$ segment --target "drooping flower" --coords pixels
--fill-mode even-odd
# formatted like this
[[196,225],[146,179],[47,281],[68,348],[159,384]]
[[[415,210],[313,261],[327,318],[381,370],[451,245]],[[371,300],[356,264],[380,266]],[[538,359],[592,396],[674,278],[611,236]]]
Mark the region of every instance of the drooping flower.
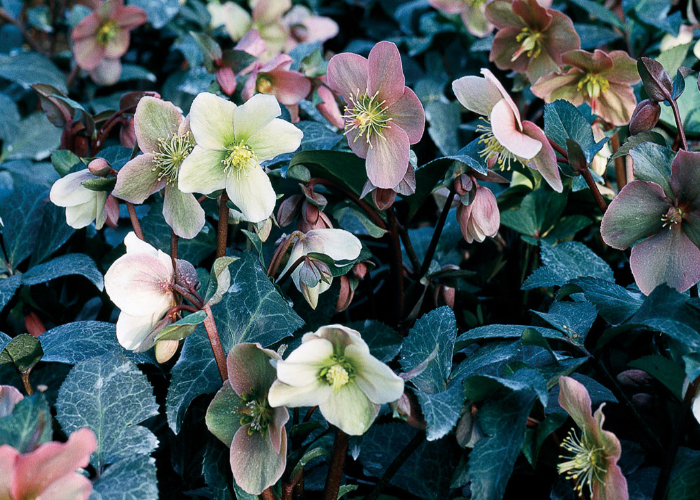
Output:
[[37,499],[64,500],[87,500],[92,490],[92,484],[89,479],[76,472],[79,468],[85,468],[89,463],[90,454],[98,449],[96,438],[91,429],[83,428],[72,433],[66,443],[53,442],[45,443],[28,453],[21,454],[9,445],[0,445],[0,500],[33,500]]
[[459,223],[462,234],[467,243],[472,243],[473,241],[482,242],[488,237],[492,237],[496,235],[500,227],[500,214],[495,196],[491,190],[486,187],[479,185],[477,180],[468,176],[463,174],[473,185],[469,190],[474,192],[471,196],[471,202],[467,205],[461,202],[457,210],[457,219]]
[[488,69],[482,69],[483,78],[474,76],[463,77],[453,82],[453,90],[460,103],[467,109],[484,117],[485,125],[480,125],[477,130],[483,134],[479,142],[485,146],[481,154],[492,164],[496,164],[504,168],[509,168],[511,162],[516,161],[538,171],[551,187],[558,192],[562,192],[563,187],[554,151],[543,131],[531,121],[522,121],[517,106],[497,79]]
[[473,35],[480,38],[484,37],[493,31],[494,25],[485,17],[485,9],[487,4],[487,0],[428,0],[431,6],[448,14],[460,14],[462,21],[469,32]]
[[291,271],[291,277],[295,285],[312,308],[316,309],[319,294],[329,289],[332,283],[333,276],[330,267],[325,263],[306,257],[309,253],[316,253],[325,255],[336,261],[350,261],[358,258],[362,248],[361,242],[353,235],[345,230],[329,228],[327,229],[313,229],[302,235],[298,235],[298,239],[294,244],[286,266],[280,275],[280,278],[284,277],[292,266],[300,259],[305,259]]
[[324,42],[334,37],[338,34],[339,30],[337,23],[328,17],[314,15],[308,8],[302,5],[295,5],[292,9],[287,12],[282,19],[283,24],[287,27],[289,34],[285,44],[285,52],[289,52],[301,43],[309,43]]
[[700,153],[681,151],[674,158],[670,168],[670,178],[658,176],[655,182],[644,180],[635,180],[626,185],[608,207],[601,225],[601,235],[604,241],[613,248],[623,250],[631,246],[630,266],[639,289],[648,296],[658,285],[665,283],[681,292],[685,291],[700,280],[700,180]]
[[264,349],[257,343],[242,343],[234,346],[227,356],[228,379],[215,397],[207,410],[206,420],[209,430],[230,448],[230,462],[236,484],[249,494],[258,495],[267,488],[275,484],[285,471],[287,450],[287,436],[285,425],[289,418],[287,409],[283,407],[272,408],[268,400],[268,392],[276,377],[276,371],[270,360],[281,360],[280,356],[272,350]]
[[575,480],[578,494],[587,489],[591,500],[629,500],[626,479],[617,463],[621,455],[621,446],[619,440],[612,432],[603,430],[604,416],[602,410],[604,403],[592,415],[591,400],[587,390],[581,383],[570,377],[562,376],[559,380],[560,393],[559,404],[572,418],[581,431],[580,437],[573,429],[561,444],[568,456],[559,457],[569,459],[558,464],[558,471],[568,479]]
[[[86,227],[94,221],[98,230],[102,228],[110,215],[114,219],[114,212],[118,213],[118,202],[108,192],[89,189],[83,185],[83,183],[104,178],[112,168],[100,169],[90,168],[68,174],[54,183],[50,192],[50,201],[56,205],[66,208],[66,220],[68,225],[76,229]],[[90,165],[107,164],[102,158],[91,161]]]
[[497,0],[487,4],[485,11],[486,18],[500,30],[495,35],[489,59],[500,69],[508,69],[521,73],[525,73],[531,82],[558,69],[562,62],[562,54],[580,48],[580,39],[574,28],[570,18],[558,11],[541,6],[536,0]]
[[547,102],[563,99],[577,106],[585,102],[590,105],[592,112],[611,124],[617,126],[626,125],[630,120],[636,105],[636,97],[631,86],[639,82],[640,78],[635,61],[623,51],[613,51],[609,54],[597,49],[592,53],[580,49],[563,54],[562,62],[572,67],[565,71],[552,73],[539,79],[531,88],[533,93]]
[[172,289],[175,282],[175,274],[170,256],[139,239],[134,233],[130,232],[123,241],[128,252],[116,260],[105,274],[105,288],[110,298],[121,311],[116,326],[117,339],[125,349],[134,350],[140,349],[144,341],[162,321],[167,311],[177,304],[176,297]]
[[420,141],[425,127],[425,117],[422,104],[414,92],[406,86],[400,55],[397,46],[390,42],[379,42],[371,49],[368,59],[353,53],[343,53],[335,56],[329,61],[327,77],[329,87],[340,94],[346,102],[345,118],[345,131],[350,147],[356,155],[366,159],[367,175],[374,186],[387,189],[394,188],[404,178],[409,164],[410,145]]
[[273,96],[258,94],[240,106],[210,93],[200,93],[193,102],[190,113],[191,130],[197,144],[180,168],[179,189],[186,193],[197,192],[207,194],[225,188],[228,196],[249,222],[261,222],[272,214],[276,201],[276,196],[268,177],[259,164],[280,154],[294,151],[299,147],[303,134],[297,127],[277,117],[282,113],[279,104]]
[[147,19],[147,14],[143,9],[133,6],[125,6],[122,0],[109,0],[102,2],[93,0],[94,9],[92,13],[84,18],[72,31],[73,51],[77,65],[81,68],[90,72],[94,79],[99,83],[107,85],[116,82],[121,73],[121,64],[118,59],[125,54],[128,49],[130,40],[130,31],[144,24]]
[[289,355],[286,360],[277,362],[277,380],[273,383],[268,396],[271,406],[297,407],[318,405],[321,412],[328,422],[336,426],[349,435],[361,435],[367,431],[377,416],[381,404],[396,401],[403,395],[404,383],[389,367],[371,355],[368,347],[358,331],[339,325],[329,325],[304,335],[300,346]]
[[139,101],[134,115],[135,131],[139,147],[144,154],[129,161],[119,172],[113,194],[118,198],[137,204],[143,203],[150,195],[164,188],[163,216],[168,224],[178,236],[189,239],[194,238],[204,226],[205,218],[204,211],[192,193],[183,193],[178,188],[178,176],[181,165],[194,148],[195,142],[189,128],[189,122],[172,103],[152,97],[146,96]]
[[258,62],[254,63],[242,91],[242,98],[246,101],[257,93],[274,95],[280,103],[289,106],[295,105],[308,96],[311,90],[311,83],[309,79],[297,71],[290,70],[293,60],[289,55],[281,54],[266,63]]

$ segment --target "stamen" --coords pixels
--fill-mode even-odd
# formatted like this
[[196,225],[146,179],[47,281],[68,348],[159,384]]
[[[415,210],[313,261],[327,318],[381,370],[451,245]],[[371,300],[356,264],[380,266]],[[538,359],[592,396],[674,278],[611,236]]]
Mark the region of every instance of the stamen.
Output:
[[254,392],[242,398],[245,403],[244,407],[240,407],[236,410],[241,416],[240,422],[242,426],[250,423],[247,434],[252,435],[256,432],[263,434],[266,432],[272,419],[273,411],[269,405],[265,397],[258,397]]
[[481,117],[481,120],[486,124],[479,124],[476,129],[477,133],[481,133],[479,144],[485,147],[478,154],[488,160],[492,158],[496,158],[496,166],[503,170],[511,170],[511,162],[517,162],[526,165],[527,161],[514,154],[504,147],[496,138],[493,133],[489,118]]
[[319,372],[319,378],[323,380],[333,387],[334,390],[338,390],[349,383],[352,382],[355,377],[355,371],[351,364],[342,356],[334,355],[331,357],[332,365],[324,368]]
[[528,58],[535,58],[539,56],[543,48],[543,44],[541,40],[541,33],[533,31],[530,27],[522,28],[521,33],[516,36],[516,42],[521,43],[521,47],[515,52],[510,61],[516,61],[524,52]]
[[661,216],[662,227],[668,227],[670,231],[674,225],[681,223],[684,214],[684,210],[680,207],[670,207],[667,213]]
[[575,481],[576,485],[575,489],[580,493],[585,485],[588,489],[591,496],[593,483],[605,484],[605,475],[607,471],[607,463],[603,447],[596,447],[584,432],[580,439],[572,428],[560,446],[574,455],[567,457],[562,455],[558,458],[569,458],[570,460],[563,462],[558,465],[558,472],[567,478]]
[[158,138],[159,152],[155,153],[154,166],[152,170],[159,172],[158,176],[158,180],[166,179],[167,183],[174,185],[177,181],[180,166],[185,159],[191,152],[195,144],[190,132],[180,135],[174,135],[168,139]]
[[391,118],[387,116],[387,112],[384,107],[385,101],[378,101],[378,92],[371,96],[360,93],[360,89],[357,89],[355,96],[349,96],[351,106],[347,107],[343,116],[345,120],[345,134],[357,129],[358,133],[354,140],[364,136],[369,147],[372,148],[371,138],[375,135],[385,140],[383,133],[383,129],[390,127]]
[[257,157],[251,148],[242,141],[238,142],[226,148],[229,152],[225,158],[221,161],[224,166],[224,171],[227,176],[235,175],[239,180],[242,175],[247,175],[253,163],[257,164]]
[[594,100],[607,91],[610,86],[609,81],[603,76],[590,73],[587,73],[584,78],[579,81],[576,89]]
[[98,28],[96,32],[96,40],[99,45],[104,46],[108,45],[111,41],[115,39],[120,29],[118,23],[112,19],[106,19]]

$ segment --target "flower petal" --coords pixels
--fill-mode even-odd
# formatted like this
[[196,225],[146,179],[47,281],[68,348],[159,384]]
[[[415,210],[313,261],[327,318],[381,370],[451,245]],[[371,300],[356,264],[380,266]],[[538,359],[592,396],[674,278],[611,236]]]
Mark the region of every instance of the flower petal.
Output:
[[262,168],[253,163],[251,167],[243,174],[239,176],[234,174],[229,176],[226,181],[226,191],[230,199],[240,210],[247,221],[252,222],[259,222],[268,218],[274,210],[276,202],[276,195],[269,179],[267,175]]
[[455,14],[459,13],[463,10],[464,6],[463,0],[429,0],[429,4],[433,7],[442,11],[449,14]]
[[128,30],[120,29],[115,32],[115,37],[104,46],[104,53],[106,58],[113,59],[117,59],[123,56],[127,52],[130,41],[130,34]]
[[273,414],[272,421],[269,425],[270,438],[273,447],[277,453],[282,453],[282,444],[286,443],[286,432],[285,425],[289,419],[289,411],[284,407],[273,409]]
[[135,204],[141,204],[152,194],[162,189],[166,183],[166,178],[159,179],[160,173],[154,162],[155,156],[151,153],[146,153],[135,158],[126,163],[118,173],[116,184],[112,194],[116,197]]
[[77,63],[80,68],[88,71],[92,71],[99,65],[100,61],[104,58],[105,52],[104,46],[98,44],[96,38],[92,37],[87,37],[75,41],[73,47],[73,52]]
[[151,255],[140,253],[133,254],[127,253],[115,261],[105,275],[105,288],[111,299],[122,311],[128,314],[138,316],[148,315],[165,312],[170,306],[173,301],[173,295],[169,287],[174,281],[173,268],[169,260],[165,261]]
[[0,498],[12,500],[11,491],[13,480],[13,471],[16,460],[20,455],[18,451],[9,445],[0,445],[0,471],[4,471],[0,476]]
[[330,88],[342,96],[348,105],[350,105],[350,96],[354,96],[368,92],[368,68],[369,64],[367,59],[359,55],[352,53],[342,53],[332,57],[328,64],[327,71],[327,81]]
[[[74,206],[66,207],[66,223],[75,229],[79,229],[87,226],[97,219],[99,212],[99,201],[101,193],[96,193],[95,197],[86,203]],[[106,199],[106,193],[103,194],[105,195],[101,197],[103,206]],[[102,211],[102,215],[104,215],[104,211]]]
[[88,478],[78,473],[74,473],[63,477],[52,483],[41,493],[41,499],[45,498],[53,500],[87,500],[92,492],[92,483]]
[[584,385],[571,377],[561,376],[559,379],[559,385],[560,391],[558,401],[560,405],[572,418],[580,429],[587,432],[590,432],[596,429],[596,422],[592,415],[591,400],[588,392]]
[[557,66],[562,66],[562,55],[570,51],[575,50],[580,48],[580,38],[574,27],[570,18],[562,13],[555,10],[548,11],[552,18],[546,33],[545,50],[549,56]]
[[700,207],[700,153],[696,152],[690,152],[680,149],[671,164],[671,171],[670,184],[673,192],[681,203],[688,203],[694,209]]
[[390,189],[398,185],[406,174],[408,167],[410,152],[410,143],[407,135],[400,127],[391,125],[384,129],[381,137],[377,137],[372,140],[372,146],[367,153],[366,166],[368,178],[376,187]]
[[485,78],[474,76],[465,76],[452,82],[452,89],[459,102],[468,110],[483,116],[489,116],[494,105],[502,100],[502,96],[497,87],[490,81]]
[[122,71],[121,61],[117,58],[111,59],[107,58],[103,58],[95,68],[89,72],[90,76],[97,85],[108,86],[115,84],[118,80]]
[[636,241],[661,231],[663,223],[661,219],[671,205],[669,200],[665,196],[663,189],[658,184],[647,181],[633,181],[626,185],[614,199],[606,211],[601,224],[601,236],[606,243],[612,247],[621,250],[628,248]]
[[368,62],[368,95],[372,96],[377,93],[379,102],[384,101],[384,106],[389,107],[400,98],[403,96],[405,87],[405,79],[402,66],[401,57],[398,48],[393,42],[381,41],[374,46],[369,53]]
[[88,15],[79,22],[73,29],[71,33],[71,39],[75,42],[85,38],[91,37],[96,39],[96,33],[101,23],[101,18],[94,12]]
[[542,144],[542,148],[538,154],[528,162],[528,166],[540,172],[541,175],[554,190],[561,193],[563,189],[559,168],[556,159],[556,155],[545,134],[540,128],[530,121],[524,121],[522,124],[524,133],[528,136],[538,141]]
[[368,430],[378,414],[380,405],[371,402],[357,384],[351,382],[337,390],[333,391],[327,399],[319,404],[319,409],[328,422],[336,426],[348,435],[362,435]]
[[116,333],[118,342],[127,350],[138,350],[144,341],[154,329],[161,317],[150,315],[133,316],[121,311],[116,324]]
[[296,387],[300,387],[312,384],[318,381],[318,376],[320,371],[331,364],[330,359],[334,352],[333,343],[327,339],[318,338],[305,342],[298,347],[284,360],[277,363],[277,378],[282,382]]
[[165,188],[164,197],[163,214],[166,222],[173,230],[176,235],[182,238],[191,239],[197,236],[205,224],[205,214],[203,209],[193,194],[189,193],[184,193],[171,184],[167,184]]
[[500,144],[512,153],[517,156],[524,159],[532,159],[542,148],[541,142],[526,135],[519,130],[515,115],[512,109],[504,98],[496,104],[492,110],[490,118],[493,134]]
[[147,13],[141,8],[133,6],[122,6],[114,12],[113,18],[123,30],[132,30],[143,24],[147,21]]
[[635,281],[643,294],[648,295],[659,285],[664,283],[682,293],[700,280],[700,250],[681,229],[681,224],[672,225],[633,247],[630,258],[630,265]]
[[237,394],[242,396],[254,393],[259,394],[265,394],[276,378],[276,369],[270,364],[271,359],[281,359],[274,351],[263,349],[258,343],[242,343],[234,346],[227,356],[227,366],[231,385]]
[[568,101],[577,106],[581,105],[584,101],[583,95],[577,90],[577,83],[584,75],[575,69],[565,73],[556,72],[540,78],[537,81],[531,88],[532,93],[549,103],[559,99],[563,99]]
[[605,76],[610,82],[628,85],[634,85],[641,80],[635,60],[630,57],[625,51],[613,51],[608,54],[613,63],[613,70],[605,75]]
[[362,392],[375,404],[381,404],[396,401],[400,398],[404,390],[404,382],[402,378],[397,375],[386,365],[370,354],[364,352],[355,345],[349,345],[345,351],[345,357],[351,360],[356,370],[356,377],[354,381]]
[[606,472],[604,482],[594,482],[592,497],[598,500],[629,500],[629,496],[626,478],[618,465],[610,463],[609,460]]
[[329,397],[332,391],[332,387],[324,381],[322,381],[315,377],[314,381],[306,385],[296,387],[282,382],[278,379],[272,385],[268,394],[268,401],[271,407],[276,407],[284,406],[289,407],[309,407],[318,405]]
[[235,142],[234,123],[234,113],[237,107],[234,103],[210,93],[204,92],[197,95],[192,104],[189,116],[191,131],[198,145],[204,148],[212,150],[222,150]]
[[616,126],[622,126],[628,124],[631,118],[637,103],[634,91],[629,85],[623,85],[610,82],[610,88],[598,97],[595,113],[606,121]]
[[92,201],[96,192],[83,187],[82,183],[88,180],[96,179],[99,177],[91,173],[86,169],[68,174],[54,183],[49,195],[51,202],[58,206],[66,207],[79,205]]
[[[0,418],[4,417],[11,414],[16,404],[25,397],[14,387],[7,385],[0,385]],[[1,466],[0,470],[5,470]]]
[[268,160],[273,158],[280,154],[293,152],[300,146],[303,136],[303,132],[298,128],[292,124],[282,119],[274,119],[248,138],[247,145],[252,148],[257,157],[260,162]]
[[276,70],[269,73],[274,82],[273,91],[274,95],[281,104],[288,105],[295,105],[308,96],[311,90],[311,82],[306,76],[296,71]]
[[[505,88],[502,84],[491,71],[485,68],[482,68],[481,72],[487,82],[489,82],[498,90],[502,97],[507,103],[512,110],[517,122],[519,130],[521,127],[521,119],[519,110],[517,106]],[[494,106],[499,102],[497,100],[494,104]],[[490,112],[486,115],[486,116],[490,116]]]
[[[517,37],[522,31],[518,28],[509,28],[500,29],[495,35],[489,57],[490,61],[495,63],[498,68],[503,70],[510,69],[519,73],[526,73],[530,59],[522,54],[513,61],[513,57],[521,47],[521,43],[517,42]],[[499,4],[505,2],[493,2],[492,4]]]
[[[246,103],[235,109],[233,121],[235,141],[244,141],[250,145],[249,139],[260,132],[276,118],[281,115],[281,109],[275,97],[271,95],[257,94],[249,99]],[[273,137],[267,137],[267,142],[272,142],[277,139]]]
[[357,237],[345,230],[332,228],[323,228],[309,231],[304,242],[305,253],[315,252],[322,253],[338,261],[356,259],[360,254],[362,248],[362,244]]
[[189,193],[197,192],[207,194],[225,188],[227,179],[222,163],[226,155],[226,151],[205,149],[198,145],[191,152],[181,165],[179,174],[178,187],[182,192]]
[[161,148],[159,140],[166,140],[178,134],[180,124],[184,119],[182,115],[174,105],[173,103],[149,96],[144,96],[138,103],[134,117],[134,127],[140,149],[144,152],[148,152],[152,153],[159,152]]
[[230,464],[236,484],[251,495],[259,495],[262,491],[276,483],[284,472],[286,465],[286,453],[287,449],[286,430],[282,431],[282,440],[279,452],[275,450],[268,435],[257,431],[249,432],[250,423],[240,428],[236,433],[231,445]]

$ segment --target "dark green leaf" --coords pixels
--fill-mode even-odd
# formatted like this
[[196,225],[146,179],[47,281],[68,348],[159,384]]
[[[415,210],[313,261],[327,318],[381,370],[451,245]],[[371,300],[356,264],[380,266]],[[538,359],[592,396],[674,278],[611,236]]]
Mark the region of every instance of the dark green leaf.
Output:
[[583,345],[586,337],[598,314],[595,305],[589,302],[555,302],[551,307],[548,313],[532,312],[563,333],[574,343],[578,345]]
[[31,114],[20,122],[16,137],[14,141],[7,149],[7,159],[21,159],[25,158],[33,160],[42,160],[48,157],[54,149],[58,149],[60,142],[61,130],[53,126],[48,120],[43,111]]
[[403,338],[392,328],[378,321],[368,320],[348,323],[347,326],[359,331],[364,341],[368,344],[371,354],[382,362],[388,362],[394,359],[401,349]]
[[657,354],[645,356],[628,363],[629,367],[640,369],[644,371],[656,379],[669,389],[674,396],[680,401],[682,401],[682,391],[685,378],[685,373],[682,367],[665,357]]
[[542,287],[561,286],[573,279],[584,276],[598,278],[614,282],[613,273],[608,264],[583,244],[575,241],[565,242],[553,247],[542,240],[541,245],[541,256],[544,266],[539,268],[529,276],[522,286],[524,290]]
[[[306,182],[312,177],[318,177],[332,181],[338,185],[346,187],[359,196],[362,191],[367,179],[365,168],[365,160],[352,153],[333,151],[300,151],[293,156],[286,171],[286,176]],[[302,174],[305,168],[307,173]]]
[[114,177],[106,178],[100,177],[98,178],[90,179],[83,182],[82,186],[90,190],[100,192],[110,192],[113,190],[116,183],[116,178]]
[[540,327],[536,327],[521,325],[501,325],[497,324],[484,326],[472,329],[459,336],[456,341],[458,350],[474,342],[481,340],[506,339],[511,338],[521,338],[525,329],[534,328],[545,338],[560,340],[566,340],[566,337],[557,330]]
[[138,455],[125,458],[109,466],[106,470],[93,485],[93,493],[89,500],[154,500],[158,498],[158,492],[155,460],[149,456]]
[[584,293],[586,300],[594,304],[602,318],[611,324],[616,325],[623,322],[635,313],[643,301],[644,297],[641,293],[629,291],[622,287],[606,279],[585,276],[571,281],[571,285],[573,285]]
[[0,365],[7,363],[13,363],[21,373],[25,373],[32,369],[41,359],[44,353],[39,340],[31,335],[25,333],[17,336],[8,343],[0,353]]
[[48,192],[44,186],[37,184],[28,184],[14,190],[12,197],[12,203],[0,203],[0,216],[4,224],[3,233],[3,244],[10,267],[14,270],[24,259],[28,257],[34,248],[42,222],[44,210],[47,204],[47,198]]
[[460,148],[458,133],[461,117],[462,108],[461,104],[457,101],[446,102],[441,100],[437,100],[428,103],[425,108],[425,113],[426,119],[429,124],[428,132],[431,138],[442,154],[448,156],[456,153]]
[[666,498],[669,500],[692,500],[696,498],[700,487],[700,452],[682,447],[678,451],[672,471],[671,478],[669,482],[669,489]]
[[20,51],[9,57],[0,57],[0,77],[19,84],[28,90],[31,85],[38,83],[49,84],[65,93],[67,90],[65,76],[50,60],[35,52],[24,52]]
[[542,238],[558,222],[560,216],[566,205],[567,198],[566,194],[557,193],[549,189],[538,189],[525,196],[519,208],[514,210],[509,210],[501,213],[501,224],[517,231],[522,234],[536,238]]
[[34,450],[39,445],[52,440],[52,419],[50,409],[43,395],[37,394],[25,398],[17,403],[10,415],[0,418],[0,445],[10,445],[21,453],[27,453]]
[[567,138],[579,144],[585,155],[589,163],[607,141],[603,140],[597,143],[594,138],[590,124],[578,109],[572,104],[563,100],[559,100],[546,104],[544,116],[545,124],[545,134],[563,148],[566,148],[566,140]]
[[433,441],[441,438],[451,431],[456,424],[461,414],[461,410],[465,400],[465,391],[461,384],[455,383],[446,390],[439,393],[431,394],[420,391],[416,391],[416,395],[420,404],[423,416],[427,424],[426,432],[428,441]]
[[614,31],[605,27],[592,24],[576,23],[574,25],[576,31],[579,35],[581,40],[581,49],[588,50],[597,48],[615,41],[621,38],[621,35]]
[[3,111],[0,115],[0,138],[5,144],[12,143],[16,136],[17,131],[19,127],[20,115],[16,104],[10,97],[3,93],[0,93],[0,107]]
[[195,330],[197,325],[203,322],[207,316],[205,311],[198,311],[188,315],[176,322],[169,325],[161,330],[156,337],[156,341],[167,340],[181,340],[192,334]]
[[158,2],[154,2],[147,0],[131,0],[129,4],[144,9],[148,17],[148,21],[155,29],[159,29],[163,27],[172,19],[176,16],[180,9],[181,5],[178,0],[162,0]]
[[0,312],[6,306],[13,297],[16,291],[21,284],[22,275],[14,275],[9,277],[0,279]]
[[330,150],[344,137],[330,129],[325,125],[321,123],[309,121],[302,121],[296,125],[304,134],[300,147],[300,151],[325,150]]
[[83,276],[89,280],[101,291],[104,289],[104,282],[102,274],[97,268],[93,260],[85,254],[68,254],[56,258],[48,262],[30,268],[22,277],[22,284],[29,286],[47,282],[60,277],[71,275],[78,275]]
[[608,160],[608,164],[612,163],[616,158],[628,155],[632,149],[645,142],[650,142],[666,147],[666,142],[663,136],[657,132],[651,131],[645,131],[632,136],[623,144],[620,147]]
[[48,203],[45,208],[42,223],[39,230],[39,234],[33,251],[31,256],[30,267],[42,262],[67,242],[68,239],[75,233],[75,229],[71,227],[66,223],[65,210],[61,207],[56,206],[52,203]]

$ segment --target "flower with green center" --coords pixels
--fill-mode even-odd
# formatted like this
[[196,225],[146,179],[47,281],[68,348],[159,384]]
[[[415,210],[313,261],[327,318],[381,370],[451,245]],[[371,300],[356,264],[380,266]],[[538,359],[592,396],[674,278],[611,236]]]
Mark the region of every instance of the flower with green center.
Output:
[[589,104],[593,113],[612,125],[619,126],[628,124],[636,106],[636,98],[632,86],[640,81],[635,61],[623,51],[614,51],[607,53],[597,49],[592,53],[581,50],[576,50],[565,54],[562,58],[563,63],[571,67],[563,72],[554,72],[539,79],[531,88],[533,93],[547,102],[552,102],[558,99],[564,99],[577,106],[585,102]]
[[617,463],[621,455],[621,448],[619,440],[612,432],[603,430],[604,417],[601,406],[592,415],[591,400],[587,390],[581,383],[570,377],[562,376],[559,380],[559,404],[572,418],[581,431],[580,437],[573,429],[561,444],[564,454],[559,458],[563,460],[558,466],[559,473],[576,482],[575,490],[581,495],[585,490],[592,500],[629,500],[626,479]]
[[256,94],[241,106],[210,93],[200,93],[193,102],[190,113],[191,131],[197,144],[181,165],[178,188],[183,192],[208,194],[225,188],[229,198],[249,222],[259,222],[268,218],[273,212],[277,197],[269,179],[259,163],[281,154],[295,151],[300,145],[303,134],[297,127],[277,117],[281,114],[280,105],[273,95]]
[[396,401],[403,395],[404,383],[389,367],[371,355],[368,347],[358,331],[339,325],[330,325],[304,335],[300,346],[289,355],[286,360],[277,362],[277,380],[273,383],[268,396],[270,405],[274,407],[282,406],[293,407],[318,405],[321,412],[328,422],[350,435],[360,435],[365,433],[376,418],[381,404]]
[[206,422],[210,431],[230,448],[230,462],[235,482],[247,493],[258,495],[267,488],[275,484],[286,469],[287,437],[285,425],[289,418],[288,412],[285,407],[273,408],[268,401],[268,392],[275,379],[276,372],[270,361],[280,361],[280,356],[273,351],[263,348],[257,343],[243,343],[233,346],[227,357],[228,379],[211,402],[206,415]]
[[580,48],[580,38],[574,29],[572,21],[565,15],[555,10],[549,9],[550,2],[539,2],[535,0],[496,0],[487,4],[485,8],[486,18],[499,29],[494,38],[489,59],[501,70],[509,69],[521,73],[525,73],[531,82],[535,82],[538,78],[558,69],[562,61],[562,54]]
[[471,34],[480,38],[484,37],[493,31],[494,27],[485,17],[485,9],[487,2],[486,0],[428,0],[431,6],[447,14],[460,14],[463,24]]
[[204,211],[192,193],[184,193],[177,187],[180,168],[195,146],[194,138],[189,129],[189,120],[184,118],[180,111],[170,102],[148,96],[139,101],[134,117],[134,126],[138,144],[143,154],[129,161],[119,172],[113,193],[116,197],[135,204],[141,204],[152,194],[164,189],[163,215],[167,223],[179,237],[192,239],[200,232],[205,222]]
[[270,94],[275,96],[280,103],[290,107],[295,105],[308,96],[311,90],[311,81],[300,72],[290,70],[293,60],[289,55],[281,54],[265,64],[257,60],[251,67],[250,74],[244,85],[241,96],[246,101],[256,93]]

